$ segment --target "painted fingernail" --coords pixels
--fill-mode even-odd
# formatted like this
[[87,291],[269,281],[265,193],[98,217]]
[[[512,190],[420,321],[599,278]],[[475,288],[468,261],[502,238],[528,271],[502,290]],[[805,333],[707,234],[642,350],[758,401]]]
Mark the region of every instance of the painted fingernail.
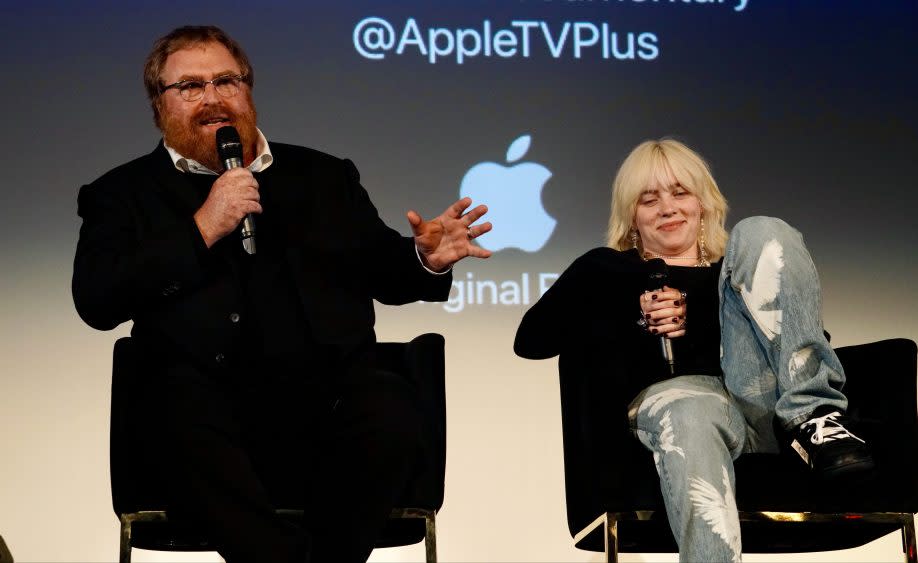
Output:
[[646,314],[645,317],[648,321],[649,320],[651,319],[651,315],[650,314]]
[[657,300],[658,297],[657,294],[654,294],[651,296],[652,300]]
[[655,328],[651,328],[650,331],[652,334],[656,334],[657,333],[657,329]]
[[673,322],[677,322],[679,321],[679,317],[674,317],[673,320]]
[[676,300],[674,303],[675,306],[679,306],[681,305],[681,301],[680,300]]

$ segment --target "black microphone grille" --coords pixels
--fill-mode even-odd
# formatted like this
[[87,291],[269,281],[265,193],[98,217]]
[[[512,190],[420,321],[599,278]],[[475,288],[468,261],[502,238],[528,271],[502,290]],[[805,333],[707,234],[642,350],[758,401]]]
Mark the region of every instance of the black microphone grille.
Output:
[[232,126],[224,126],[216,131],[216,144],[219,159],[224,162],[230,159],[237,159],[241,160],[243,154],[241,140],[237,130]]
[[647,287],[648,290],[653,290],[661,288],[668,283],[668,268],[666,262],[660,258],[654,258],[646,261],[646,265],[648,274]]

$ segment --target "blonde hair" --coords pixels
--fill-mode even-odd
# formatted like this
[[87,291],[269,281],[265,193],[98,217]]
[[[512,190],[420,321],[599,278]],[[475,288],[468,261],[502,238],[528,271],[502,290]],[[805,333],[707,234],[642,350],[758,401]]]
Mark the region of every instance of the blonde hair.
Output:
[[703,158],[679,141],[666,138],[658,140],[648,140],[635,147],[623,162],[617,173],[613,186],[611,209],[607,238],[607,246],[622,251],[633,248],[631,237],[637,203],[643,192],[654,186],[665,186],[674,178],[680,185],[698,198],[702,207],[705,246],[708,258],[712,261],[720,259],[724,254],[728,237],[724,226],[728,205]]

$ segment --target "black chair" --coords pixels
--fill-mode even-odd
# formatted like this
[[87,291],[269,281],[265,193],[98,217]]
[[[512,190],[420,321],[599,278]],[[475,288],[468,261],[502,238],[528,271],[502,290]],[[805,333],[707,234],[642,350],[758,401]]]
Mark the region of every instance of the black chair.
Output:
[[[849,400],[849,414],[859,422],[858,431],[870,444],[878,467],[873,477],[854,486],[826,486],[815,481],[803,463],[789,454],[744,454],[736,462],[736,488],[744,553],[773,553],[824,551],[857,547],[900,529],[906,561],[917,562],[913,513],[918,512],[918,416],[916,410],[916,345],[912,340],[896,339],[836,349],[848,377],[844,390]],[[615,396],[615,376],[609,373],[607,350],[584,350],[562,354],[559,361],[561,392],[566,498],[569,529],[578,549],[606,552],[606,561],[617,561],[618,552],[674,552],[678,550],[667,521],[652,455],[628,431],[627,398]]]
[[[162,551],[214,551],[213,544],[200,531],[170,520],[164,510],[163,495],[153,465],[146,459],[144,445],[134,440],[137,430],[144,422],[132,407],[139,399],[136,378],[141,371],[132,338],[126,337],[118,340],[114,348],[110,439],[110,464],[113,508],[121,523],[120,563],[130,563],[132,548]],[[391,547],[415,544],[424,540],[427,562],[436,562],[435,516],[443,504],[446,445],[444,358],[444,340],[441,335],[430,333],[419,336],[408,343],[376,343],[377,367],[406,377],[418,391],[424,419],[423,437],[427,454],[423,470],[414,479],[399,505],[405,507],[394,510],[376,547]],[[303,510],[296,506],[279,508],[278,514],[295,522],[303,518]]]

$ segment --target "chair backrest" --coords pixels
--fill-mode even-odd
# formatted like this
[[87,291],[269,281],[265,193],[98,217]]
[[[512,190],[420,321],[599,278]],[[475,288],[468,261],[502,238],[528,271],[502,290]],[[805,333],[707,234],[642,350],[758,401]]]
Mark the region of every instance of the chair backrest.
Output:
[[440,334],[428,333],[419,336],[407,343],[377,343],[375,352],[377,368],[387,370],[405,376],[417,390],[424,422],[422,440],[426,455],[424,469],[414,480],[399,503],[401,507],[421,508],[439,510],[443,503],[446,456],[446,419],[444,339]]
[[[378,343],[375,350],[377,367],[406,376],[418,391],[424,424],[422,431],[422,440],[425,453],[423,467],[416,475],[398,503],[398,507],[439,510],[443,505],[446,456],[446,416],[444,339],[440,334],[428,333],[419,336],[407,343]],[[418,519],[390,519],[377,543],[377,547],[388,547],[415,544],[425,539],[425,521]]]
[[[134,407],[143,404],[144,386],[150,384],[138,353],[136,343],[130,336],[117,340],[114,347],[110,433],[110,467],[113,508],[117,515],[145,510],[165,510],[164,494],[154,464],[149,462],[156,452],[151,452],[143,436],[155,431],[158,424],[158,413],[148,405],[138,409]],[[439,510],[443,503],[446,447],[445,379],[444,340],[440,334],[428,333],[419,336],[407,343],[377,343],[375,349],[376,367],[405,377],[417,391],[425,423],[422,437],[425,454],[424,464],[399,502],[399,507]],[[415,544],[424,538],[424,524],[422,520],[393,523],[386,530],[379,546]]]
[[[613,360],[608,351],[586,350],[563,353],[559,359],[567,510],[568,522],[572,537],[603,512],[627,512],[637,510],[663,510],[653,458],[631,435],[627,425],[627,405],[631,398],[616,396],[617,383],[607,364]],[[834,494],[835,498],[847,503],[850,511],[873,511],[918,512],[918,416],[916,410],[916,344],[910,340],[894,339],[836,349],[846,372],[847,382],[844,390],[849,399],[849,413],[860,421],[878,464],[878,477],[870,486]],[[802,481],[794,499],[816,511],[826,505],[823,498],[804,493],[808,483]],[[740,465],[745,456],[738,460],[737,494],[742,493]],[[738,499],[738,503],[756,504],[760,498]],[[740,510],[766,510],[758,507],[740,505]],[[767,456],[775,464],[780,465],[779,456]],[[760,495],[765,503],[771,500],[767,495]],[[790,510],[776,507],[771,510]]]
[[157,454],[149,450],[149,445],[144,437],[147,432],[154,431],[158,422],[154,409],[143,401],[145,374],[134,339],[125,336],[116,341],[113,354],[112,390],[110,428],[110,472],[113,507],[117,515],[145,510],[165,510],[163,487],[154,464],[149,461]]

